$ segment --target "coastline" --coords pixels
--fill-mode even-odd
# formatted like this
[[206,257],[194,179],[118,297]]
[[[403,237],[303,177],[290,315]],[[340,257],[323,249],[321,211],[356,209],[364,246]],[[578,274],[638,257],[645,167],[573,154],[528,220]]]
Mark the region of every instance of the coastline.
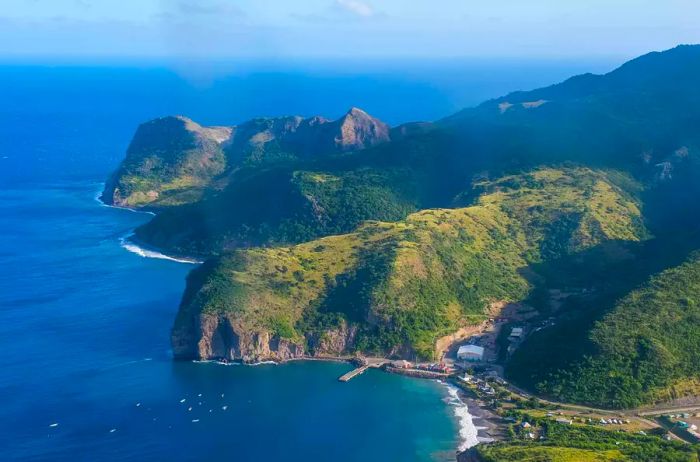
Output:
[[[166,260],[186,264],[202,264],[204,261],[187,256],[173,256],[165,254],[143,243],[138,242],[133,232],[119,238],[120,246],[129,252],[140,256],[140,257]],[[95,201],[103,207],[150,215],[151,216],[156,216],[155,212],[146,210],[142,210],[126,207],[107,204],[102,199],[105,183],[102,182],[99,189],[93,197]]]
[[293,358],[282,360],[265,360],[252,363],[248,363],[241,361],[223,361],[214,359],[204,360],[191,360],[191,362],[198,363],[208,363],[226,366],[247,366],[270,365],[280,365],[294,362],[313,361],[327,362],[344,363],[352,364],[356,357],[335,357],[331,356],[325,357],[319,357],[303,356],[301,357]]
[[[438,379],[430,377],[421,377],[412,375],[400,374],[412,378],[432,380],[444,387],[447,392],[444,402],[448,407],[453,409],[453,414],[457,424],[458,435],[460,440],[456,450],[458,456],[477,445],[496,441],[502,438],[497,422],[499,418],[486,409],[483,403],[474,398],[467,395],[463,390],[443,379]],[[215,360],[190,360],[194,363],[200,364],[205,363],[223,366],[249,366],[253,367],[267,365],[279,365],[296,362],[316,361],[352,364],[358,358],[350,357],[313,357],[306,356],[280,361],[262,361],[254,363],[246,363],[238,361],[227,362]],[[376,368],[387,373],[392,373],[382,368]]]
[[[452,408],[457,425],[458,437],[457,457],[480,443],[485,443],[496,440],[494,430],[497,426],[489,420],[489,414],[482,409],[482,404],[476,400],[467,396],[464,392],[441,377],[425,377],[408,374],[401,374],[410,377],[434,380],[446,388],[448,395],[445,400],[445,404]],[[119,239],[120,247],[143,258],[161,259],[186,264],[200,264],[204,262],[188,256],[170,256],[139,242],[132,232]],[[210,363],[223,366],[253,366],[276,365],[295,362],[316,361],[353,364],[358,359],[354,357],[320,357],[305,356],[279,361],[267,360],[254,363],[234,362],[227,362],[216,360],[192,360],[193,363]],[[105,184],[101,182],[100,187],[93,199],[101,205],[99,206],[156,216],[156,212],[106,204],[102,199],[102,194]],[[390,372],[381,368],[385,372]]]
[[503,440],[507,436],[504,431],[504,420],[485,405],[486,404],[470,393],[451,383],[445,383],[452,400],[451,404],[455,406],[455,413],[460,425],[460,432],[463,442],[458,451],[458,461],[461,455],[466,454],[474,447],[480,444],[486,444]]
[[198,265],[203,263],[203,261],[194,259],[187,257],[176,257],[167,255],[155,250],[151,250],[148,248],[138,244],[138,240],[134,239],[134,234],[132,233],[119,239],[120,246],[129,252],[139,255],[140,257],[167,260],[180,263]]
[[457,449],[458,453],[463,452],[479,444],[479,433],[480,427],[477,427],[474,421],[474,416],[471,412],[470,406],[462,397],[458,388],[447,382],[437,381],[444,384],[448,393],[448,399],[447,404],[454,407],[454,415],[458,423],[459,433],[461,441]]
[[484,444],[499,441],[505,438],[502,426],[503,422],[501,417],[495,414],[482,403],[474,398],[466,397],[465,400],[472,414],[474,423],[478,431],[478,439],[480,444]]
[[140,210],[132,208],[113,205],[105,203],[102,199],[103,194],[106,183],[104,182],[100,183],[100,188],[93,197],[95,201],[99,203],[103,207],[116,209],[120,210],[124,210],[135,213],[141,213],[150,215],[155,217],[156,213],[155,212],[144,210]]

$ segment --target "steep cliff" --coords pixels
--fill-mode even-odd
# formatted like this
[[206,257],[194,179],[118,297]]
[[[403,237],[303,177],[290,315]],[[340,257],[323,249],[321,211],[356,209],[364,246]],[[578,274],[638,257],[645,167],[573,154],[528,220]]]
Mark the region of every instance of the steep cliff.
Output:
[[390,141],[390,131],[387,125],[358,108],[351,108],[342,118],[333,121],[319,116],[307,118],[295,116],[276,118],[259,118],[244,123],[234,129],[234,135],[227,149],[227,154],[230,158],[249,165],[271,162],[278,160],[307,159],[330,154],[361,150]]

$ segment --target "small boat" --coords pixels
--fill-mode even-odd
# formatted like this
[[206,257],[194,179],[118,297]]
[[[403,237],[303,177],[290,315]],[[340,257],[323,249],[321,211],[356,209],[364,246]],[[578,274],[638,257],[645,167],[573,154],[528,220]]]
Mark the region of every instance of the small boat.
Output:
[[111,428],[109,432],[112,433],[116,432],[116,428],[113,428],[112,430]]
[[183,399],[180,400],[180,403],[183,403],[187,400],[183,398]]
[[54,428],[58,426],[60,424],[56,423],[53,423],[49,425],[49,427]]
[[226,409],[227,411],[228,406],[224,405],[221,409],[225,411]]
[[195,423],[199,422],[201,420],[197,419],[193,419],[192,422]]

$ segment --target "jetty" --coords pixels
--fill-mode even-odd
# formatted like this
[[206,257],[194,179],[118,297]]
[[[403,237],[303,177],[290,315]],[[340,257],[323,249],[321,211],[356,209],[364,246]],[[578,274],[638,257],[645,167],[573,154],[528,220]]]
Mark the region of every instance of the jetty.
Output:
[[364,373],[367,369],[372,368],[379,368],[390,362],[383,358],[355,358],[355,360],[357,367],[350,371],[339,377],[338,380],[342,382],[348,382],[353,378]]
[[353,378],[365,372],[370,366],[371,365],[363,365],[361,366],[356,368],[352,370],[341,376],[338,380],[342,382],[347,382],[351,380]]

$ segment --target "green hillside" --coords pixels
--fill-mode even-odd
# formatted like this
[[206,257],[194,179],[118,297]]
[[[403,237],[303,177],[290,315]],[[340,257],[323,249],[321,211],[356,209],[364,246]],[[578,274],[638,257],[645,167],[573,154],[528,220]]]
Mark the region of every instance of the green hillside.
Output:
[[530,461],[535,462],[546,461],[551,462],[698,462],[697,448],[678,442],[663,441],[660,437],[625,433],[578,425],[563,425],[549,420],[542,424],[546,440],[537,442],[524,440],[475,446],[474,451],[482,462]]
[[[609,240],[638,240],[646,235],[635,200],[610,180],[611,174],[579,168],[574,169],[542,169],[478,184],[481,195],[476,205],[467,208],[424,210],[397,222],[368,222],[349,234],[326,237],[295,246],[233,251],[207,265],[192,277],[175,330],[194,328],[199,315],[225,315],[237,331],[261,332],[302,344],[344,324],[359,328],[351,349],[378,354],[417,355],[424,358],[432,358],[436,339],[483,318],[490,302],[522,300],[527,294],[530,286],[523,273],[529,263],[584,249]],[[320,181],[334,181],[321,176]]]
[[687,262],[662,272],[617,302],[609,312],[593,324],[585,340],[573,346],[555,369],[542,366],[533,369],[527,357],[552,341],[534,338],[531,345],[526,344],[515,358],[510,373],[542,391],[568,401],[584,402],[609,407],[633,407],[652,402],[665,401],[691,394],[696,394],[700,388],[700,361],[696,353],[700,345],[700,255],[694,254]]
[[200,199],[204,188],[208,187],[213,178],[222,173],[226,166],[226,158],[220,145],[231,136],[231,129],[223,127],[205,128],[184,117],[166,117],[140,125],[128,149],[126,158],[120,167],[107,182],[102,197],[108,203],[121,206],[136,207],[147,205],[170,206],[193,202]]

